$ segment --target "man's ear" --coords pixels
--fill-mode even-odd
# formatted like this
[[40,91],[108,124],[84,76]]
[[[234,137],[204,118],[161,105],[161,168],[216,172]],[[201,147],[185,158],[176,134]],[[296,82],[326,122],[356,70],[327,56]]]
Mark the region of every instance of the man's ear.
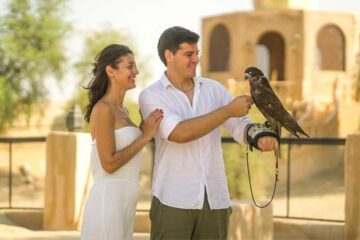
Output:
[[174,57],[174,54],[168,49],[166,49],[165,52],[165,58],[167,62],[167,63],[171,62]]

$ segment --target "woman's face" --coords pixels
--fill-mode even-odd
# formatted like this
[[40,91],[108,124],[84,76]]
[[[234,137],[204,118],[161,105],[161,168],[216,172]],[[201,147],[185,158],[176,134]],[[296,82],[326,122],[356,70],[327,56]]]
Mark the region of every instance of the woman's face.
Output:
[[129,54],[119,58],[118,61],[117,65],[113,67],[113,79],[114,85],[118,88],[122,90],[127,90],[132,89],[136,87],[135,79],[139,72],[137,68],[135,60],[133,54]]

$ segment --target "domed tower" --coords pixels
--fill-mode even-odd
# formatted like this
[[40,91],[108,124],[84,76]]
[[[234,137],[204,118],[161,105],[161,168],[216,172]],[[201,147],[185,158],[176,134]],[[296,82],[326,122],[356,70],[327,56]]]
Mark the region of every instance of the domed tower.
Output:
[[271,0],[253,0],[255,9],[270,9],[268,10],[275,9],[311,9],[313,2],[312,0],[275,0],[277,1]]
[[[358,55],[360,46],[360,22],[356,16],[350,13],[316,11],[312,9],[313,3],[309,0],[254,0],[255,11],[235,12],[202,18],[202,48],[201,67],[202,75],[220,81],[231,90],[234,95],[248,93],[249,84],[244,79],[244,70],[250,66],[257,66],[265,73],[278,95],[284,102],[289,100],[298,103],[309,103],[316,106],[316,116],[325,116],[320,119],[312,118],[307,125],[315,130],[307,129],[312,136],[345,136],[359,128],[360,118],[360,105],[354,101],[354,77],[359,68],[360,62]],[[317,128],[324,129],[323,133],[315,132]],[[325,131],[326,126],[330,129]],[[297,115],[300,111],[295,111]]]
[[[254,0],[255,11],[237,12],[202,18],[202,54],[201,63],[202,75],[211,78],[218,80],[228,87],[237,86],[243,93],[248,84],[244,80],[244,70],[249,66],[258,66],[271,81],[279,96],[283,98],[291,97],[292,99],[325,102],[333,102],[335,81],[337,84],[336,94],[343,99],[351,98],[353,92],[352,88],[356,54],[359,50],[359,36],[356,18],[353,14],[345,13],[317,11],[311,10],[312,0]],[[234,79],[240,81],[235,83]]]

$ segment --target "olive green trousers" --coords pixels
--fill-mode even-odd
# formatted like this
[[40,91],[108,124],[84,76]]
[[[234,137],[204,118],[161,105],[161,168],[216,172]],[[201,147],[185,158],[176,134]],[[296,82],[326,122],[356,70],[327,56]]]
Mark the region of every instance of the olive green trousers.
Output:
[[215,209],[211,210],[207,198],[206,193],[205,195],[204,204],[202,209],[183,209],[171,207],[163,204],[155,197],[153,197],[150,210],[151,228],[151,240],[177,240],[191,240],[195,239],[208,240],[212,239],[225,240],[227,239],[227,233],[230,216],[232,211],[230,207],[226,209]]

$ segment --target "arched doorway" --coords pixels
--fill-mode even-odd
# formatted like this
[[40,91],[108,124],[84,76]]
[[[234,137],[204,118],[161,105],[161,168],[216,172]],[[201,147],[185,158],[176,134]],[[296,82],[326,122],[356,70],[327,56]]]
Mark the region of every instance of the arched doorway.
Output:
[[263,70],[264,74],[271,80],[284,80],[285,78],[284,70],[285,56],[285,45],[283,37],[279,33],[271,31],[273,32],[268,32],[263,34],[260,38],[257,43],[256,50],[256,63],[259,68]]

